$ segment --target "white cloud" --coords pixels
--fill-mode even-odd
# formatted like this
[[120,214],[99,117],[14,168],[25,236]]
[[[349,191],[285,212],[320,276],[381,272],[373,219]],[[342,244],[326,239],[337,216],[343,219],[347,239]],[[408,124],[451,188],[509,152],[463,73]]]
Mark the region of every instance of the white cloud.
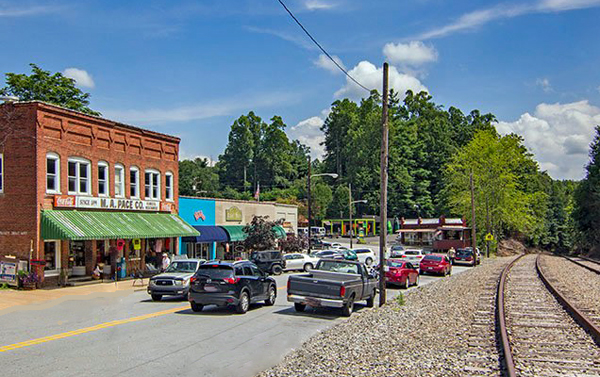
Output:
[[499,4],[490,8],[477,10],[469,13],[464,14],[455,21],[449,24],[433,29],[418,36],[416,39],[427,39],[443,37],[459,31],[473,29],[495,20],[500,19],[511,18],[527,14],[536,13],[542,13],[559,12],[580,9],[590,8],[600,6],[600,0],[538,0],[540,1],[524,4]]
[[322,159],[326,149],[321,144],[325,139],[324,133],[320,129],[328,112],[325,109],[320,116],[314,116],[299,122],[297,125],[292,127],[288,132],[288,136],[299,141],[303,144],[310,147],[311,155],[313,159],[317,158]]
[[306,9],[311,11],[316,10],[322,10],[331,9],[337,7],[338,3],[329,2],[321,0],[305,0],[304,5]]
[[290,34],[277,30],[272,29],[262,28],[251,26],[246,26],[245,29],[252,32],[256,33],[272,35],[286,41],[291,42],[307,50],[316,50],[317,48],[314,44],[310,43],[308,39],[296,35]]
[[47,13],[51,13],[59,11],[62,7],[46,6],[40,6],[8,7],[2,4],[0,4],[0,17],[18,17],[29,16]]
[[218,159],[213,159],[213,157],[211,156],[202,155],[198,154],[190,154],[185,152],[187,151],[180,150],[179,159],[180,161],[187,160],[193,160],[197,159],[206,160],[209,167],[210,166],[215,166],[218,161]]
[[[315,65],[319,67],[329,71],[330,73],[337,74],[341,74],[342,72],[326,55],[320,54],[318,59],[313,62]],[[333,54],[332,57],[342,68],[346,69],[343,63],[339,57]]]
[[513,122],[499,122],[497,126],[498,131],[503,134],[514,132],[523,136],[525,145],[533,152],[542,169],[547,170],[552,177],[559,179],[581,179],[584,175],[584,167],[588,160],[588,150],[593,138],[596,125],[600,124],[600,108],[590,105],[588,100],[564,104],[550,104],[542,103],[537,106],[533,115],[525,113],[517,120]]
[[541,87],[543,91],[547,93],[553,91],[553,89],[550,82],[548,78],[538,78],[536,81],[536,85]]
[[89,88],[95,88],[95,83],[91,75],[86,71],[81,69],[75,68],[68,68],[63,71],[63,76],[74,79],[79,86]]
[[[383,67],[378,67],[367,61],[362,61],[348,72],[348,73],[364,86],[370,89],[377,89],[380,93],[382,92],[383,72]],[[409,89],[416,93],[422,91],[430,91],[415,77],[398,71],[397,67],[389,66],[389,87],[400,94],[403,100],[405,92]],[[346,96],[355,99],[364,97],[368,95],[366,91],[353,82],[348,78],[346,78],[346,84],[335,93],[336,98]]]
[[420,66],[426,63],[437,61],[438,55],[437,50],[432,46],[428,46],[420,41],[412,41],[408,43],[400,43],[396,44],[392,43],[387,43],[383,49],[383,53],[386,58],[391,64],[400,65],[406,65],[415,67]]

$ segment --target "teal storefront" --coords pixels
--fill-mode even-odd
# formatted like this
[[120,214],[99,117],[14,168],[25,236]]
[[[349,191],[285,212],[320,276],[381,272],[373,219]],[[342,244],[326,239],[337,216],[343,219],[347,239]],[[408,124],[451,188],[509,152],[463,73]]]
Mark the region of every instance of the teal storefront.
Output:
[[223,242],[228,242],[227,235],[223,229],[215,225],[215,201],[211,199],[195,198],[185,197],[179,196],[179,216],[185,221],[199,231],[201,235],[194,237],[184,237],[179,240],[181,254],[192,258],[215,259],[216,255],[217,244]]

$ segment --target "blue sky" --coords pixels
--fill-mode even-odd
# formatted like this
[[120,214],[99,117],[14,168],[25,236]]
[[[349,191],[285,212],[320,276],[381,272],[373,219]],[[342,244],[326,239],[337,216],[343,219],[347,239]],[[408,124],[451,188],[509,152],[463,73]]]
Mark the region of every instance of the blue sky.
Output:
[[[264,120],[280,114],[288,126],[288,134],[311,146],[315,155],[320,155],[320,126],[332,101],[345,95],[356,100],[366,93],[350,82],[327,62],[275,0],[201,1],[0,1],[0,72],[28,72],[30,61],[50,71],[60,71],[76,79],[82,89],[92,94],[91,107],[102,112],[106,117],[182,137],[180,158],[207,156],[216,159],[226,145],[230,124],[240,115],[254,109]],[[494,113],[499,119],[498,129],[503,133],[519,132],[542,166],[555,178],[581,178],[594,126],[600,123],[600,0],[537,0],[514,2],[427,0],[385,1],[331,0],[286,0],[287,4],[317,39],[365,86],[381,89],[380,68],[384,59],[391,63],[391,85],[398,90],[427,89],[437,104]]]

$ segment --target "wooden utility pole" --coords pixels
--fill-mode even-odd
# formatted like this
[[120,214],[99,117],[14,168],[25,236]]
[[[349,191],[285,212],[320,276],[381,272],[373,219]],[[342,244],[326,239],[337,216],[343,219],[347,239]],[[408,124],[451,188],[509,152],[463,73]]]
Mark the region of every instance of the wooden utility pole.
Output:
[[[487,234],[491,234],[490,222],[489,207],[489,202],[487,194],[486,196],[486,220]],[[491,257],[490,256],[490,241],[488,241],[486,236],[486,250],[487,258]]]
[[385,271],[387,266],[385,259],[387,240],[387,194],[388,172],[388,82],[388,64],[386,61],[383,66],[383,81],[382,126],[381,154],[380,171],[380,224],[379,277],[379,292],[380,296],[379,305],[382,306],[386,303],[386,294]]
[[351,185],[350,182],[348,186],[349,190],[349,210],[350,230],[350,247],[352,250],[353,246],[353,232],[354,230],[352,218],[352,198]]
[[474,258],[476,259],[476,249],[477,245],[476,238],[476,226],[475,205],[474,194],[473,173],[471,169],[470,177],[470,181],[471,201],[472,223],[472,240],[473,244],[472,245]]
[[311,252],[311,241],[312,243],[311,234],[311,158],[309,155],[308,160],[308,168],[307,191],[307,201],[308,209],[307,207],[308,227],[308,254],[312,253]]

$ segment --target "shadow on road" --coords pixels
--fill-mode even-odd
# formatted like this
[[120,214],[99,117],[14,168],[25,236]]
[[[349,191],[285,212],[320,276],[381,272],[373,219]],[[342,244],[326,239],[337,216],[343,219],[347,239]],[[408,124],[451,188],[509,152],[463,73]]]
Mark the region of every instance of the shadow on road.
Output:
[[[175,312],[174,314],[184,315],[205,316],[221,317],[224,316],[237,316],[241,314],[236,313],[235,308],[231,306],[223,307],[218,306],[214,305],[206,305],[201,312],[195,312],[190,309],[183,310]],[[251,304],[247,313],[263,308],[265,304]]]
[[[284,309],[280,310],[274,312],[274,314],[290,316],[295,317],[307,317],[323,319],[328,320],[335,320],[342,317],[341,309],[331,308],[315,308],[307,306],[304,312],[297,312],[292,305]],[[360,304],[355,304],[354,313],[358,312],[367,307]]]

